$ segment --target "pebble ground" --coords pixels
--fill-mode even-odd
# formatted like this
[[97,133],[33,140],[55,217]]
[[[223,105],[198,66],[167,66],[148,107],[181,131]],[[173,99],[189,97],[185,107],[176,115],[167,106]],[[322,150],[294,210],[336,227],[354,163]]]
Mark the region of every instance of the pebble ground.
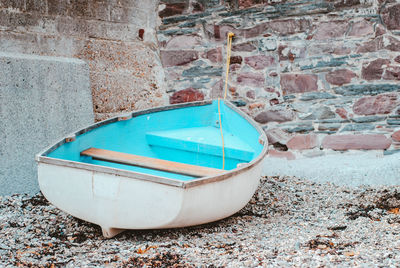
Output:
[[400,186],[382,187],[367,187],[349,188],[327,183],[316,183],[294,177],[275,177],[262,178],[259,188],[247,206],[235,215],[217,222],[189,228],[146,231],[126,231],[111,239],[104,239],[98,226],[77,219],[50,205],[41,194],[33,196],[19,195],[0,197],[0,267],[179,267],[352,267],[358,265],[364,267],[400,267]]

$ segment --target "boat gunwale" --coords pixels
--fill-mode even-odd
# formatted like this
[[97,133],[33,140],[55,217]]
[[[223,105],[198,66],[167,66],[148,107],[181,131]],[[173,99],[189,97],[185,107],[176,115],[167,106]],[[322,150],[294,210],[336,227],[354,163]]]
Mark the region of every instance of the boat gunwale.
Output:
[[91,171],[105,173],[113,175],[120,176],[167,185],[182,188],[188,188],[224,180],[229,178],[232,176],[241,174],[260,162],[266,155],[268,146],[268,142],[265,133],[259,125],[245,113],[239,109],[229,101],[225,102],[226,105],[240,115],[255,128],[260,135],[259,138],[263,145],[263,149],[257,158],[232,170],[227,171],[220,175],[195,178],[189,181],[184,181],[132,171],[92,164],[74,161],[48,157],[47,155],[59,147],[66,143],[68,138],[73,138],[88,132],[99,127],[122,120],[128,120],[131,118],[146,114],[171,110],[190,107],[208,105],[212,104],[212,100],[205,100],[207,101],[202,101],[178,104],[158,107],[122,114],[90,125],[85,128],[81,129],[66,136],[59,141],[37,154],[35,158],[38,163],[42,163],[69,167]]

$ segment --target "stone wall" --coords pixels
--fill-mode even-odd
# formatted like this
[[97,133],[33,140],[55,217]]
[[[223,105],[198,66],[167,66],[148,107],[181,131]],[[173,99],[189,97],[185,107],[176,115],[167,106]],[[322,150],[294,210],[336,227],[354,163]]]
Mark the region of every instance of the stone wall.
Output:
[[226,36],[229,31],[235,32],[230,69],[228,97],[265,127],[271,144],[270,155],[289,158],[320,155],[331,150],[360,149],[385,149],[385,153],[392,153],[399,149],[400,109],[400,2],[377,0],[229,0],[154,0],[150,1],[140,0],[40,0],[0,0],[0,51],[78,58],[89,64],[94,113],[98,121],[120,112],[185,101],[215,98],[223,94],[226,54]]
[[157,1],[137,0],[101,0],[0,0],[0,51],[53,56],[59,56],[83,59],[89,64],[93,101],[93,107],[97,120],[103,119],[120,112],[160,105],[164,103],[163,72],[159,59],[155,34],[157,19]]
[[165,69],[170,103],[215,98],[222,95],[227,33],[232,31],[235,35],[233,42],[228,93],[228,97],[265,127],[271,146],[269,155],[291,159],[306,156],[316,156],[332,151],[368,149],[382,150],[388,155],[400,149],[400,2],[375,0],[321,0],[317,1],[271,0],[233,0],[224,2],[219,0],[206,1],[198,0],[161,0],[159,15],[162,19],[157,35],[161,52],[162,63]]

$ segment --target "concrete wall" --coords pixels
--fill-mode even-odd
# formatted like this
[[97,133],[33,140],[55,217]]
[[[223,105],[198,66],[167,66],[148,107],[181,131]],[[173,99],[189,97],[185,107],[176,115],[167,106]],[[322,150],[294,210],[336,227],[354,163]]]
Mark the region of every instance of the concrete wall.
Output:
[[34,158],[37,153],[65,135],[94,122],[88,65],[84,61],[76,59],[49,57],[22,54],[0,53],[0,169],[0,195],[19,193],[35,193],[39,191],[37,180],[37,168]]
[[[111,0],[103,1],[91,0],[75,1],[43,0],[39,1],[23,0],[14,1],[0,0],[0,53],[12,53],[2,55],[0,71],[1,105],[0,149],[2,158],[7,157],[0,164],[0,194],[37,191],[35,165],[33,161],[34,154],[41,150],[53,140],[92,121],[88,111],[94,112],[95,120],[102,120],[122,112],[162,105],[167,100],[163,86],[164,74],[160,61],[156,37],[156,30],[158,1],[134,0],[127,1]],[[70,59],[43,58],[32,56],[11,56],[19,53],[55,57],[65,57]]]
[[70,0],[66,1],[54,0],[43,0],[39,1],[23,0],[14,1],[0,0],[0,51],[75,58],[81,59],[87,62],[89,66],[94,112],[97,120],[105,119],[117,113],[160,105],[165,102],[163,83],[164,75],[159,59],[155,34],[157,19],[157,1],[137,0],[124,1],[114,0],[101,1],[95,0]]
[[235,33],[231,59],[228,97],[264,127],[270,142],[270,156],[290,158],[321,155],[334,150],[383,150],[387,155],[400,150],[400,1],[356,0],[347,1],[339,0],[302,1],[288,0],[235,0],[227,1],[161,0],[159,15],[162,19],[158,33],[162,61],[166,74],[170,103],[175,103],[185,99],[194,100],[222,96],[226,57],[226,36],[229,31]]

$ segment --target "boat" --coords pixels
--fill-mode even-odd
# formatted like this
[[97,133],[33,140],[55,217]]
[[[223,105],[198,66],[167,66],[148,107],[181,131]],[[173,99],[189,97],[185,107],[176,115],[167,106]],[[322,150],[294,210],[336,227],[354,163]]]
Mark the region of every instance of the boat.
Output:
[[232,215],[244,207],[249,201],[256,190],[261,176],[262,161],[267,152],[267,139],[263,130],[248,116],[229,101],[211,100],[172,105],[124,114],[89,126],[66,136],[36,156],[38,167],[38,181],[42,193],[54,206],[78,218],[101,226],[103,234],[106,238],[112,237],[127,229],[153,229],[174,228],[198,225],[219,220]]

